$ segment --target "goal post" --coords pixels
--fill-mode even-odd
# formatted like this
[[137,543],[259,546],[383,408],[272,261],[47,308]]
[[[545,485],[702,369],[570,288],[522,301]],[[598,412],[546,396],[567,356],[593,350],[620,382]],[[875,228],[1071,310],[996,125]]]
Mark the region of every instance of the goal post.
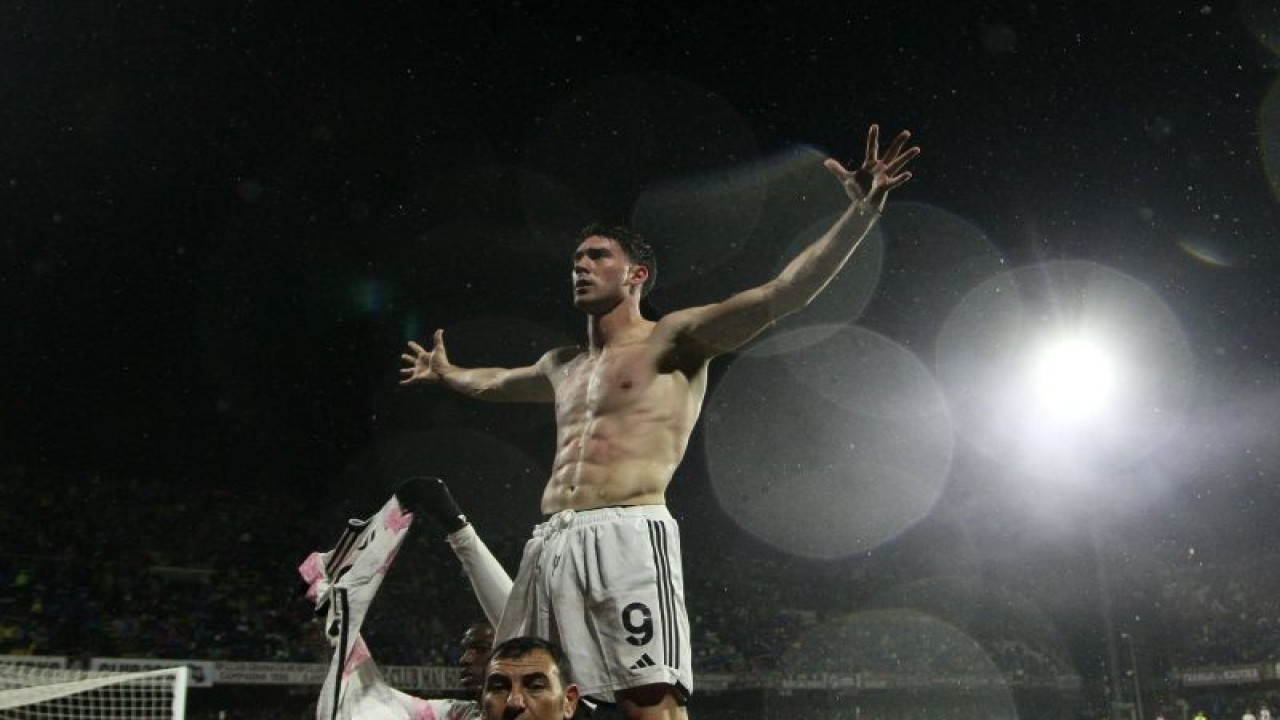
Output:
[[63,720],[71,718],[118,718],[122,720],[183,720],[185,716],[186,697],[189,669],[184,666],[141,672],[85,671],[36,667],[0,662],[0,720]]

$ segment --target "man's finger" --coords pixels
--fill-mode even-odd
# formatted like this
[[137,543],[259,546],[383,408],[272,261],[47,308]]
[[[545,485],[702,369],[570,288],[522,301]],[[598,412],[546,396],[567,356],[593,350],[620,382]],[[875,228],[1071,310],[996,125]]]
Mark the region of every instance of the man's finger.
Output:
[[829,158],[824,161],[824,166],[834,175],[839,179],[843,181],[849,173],[849,172],[843,165],[833,158]]
[[887,158],[892,159],[902,152],[902,149],[910,138],[910,132],[904,129],[895,137],[889,149],[886,154]]
[[887,189],[891,190],[896,188],[911,179],[913,173],[909,172],[905,172],[898,175],[893,176],[887,179],[886,184]]
[[921,151],[918,146],[909,149],[903,153],[896,159],[888,165],[887,170],[889,174],[898,174],[906,164],[919,155]]
[[421,345],[414,341],[409,341],[408,343],[409,347],[419,354],[425,354],[427,351]]
[[875,161],[879,159],[878,140],[879,129],[877,124],[872,124],[868,131],[865,154],[865,160]]

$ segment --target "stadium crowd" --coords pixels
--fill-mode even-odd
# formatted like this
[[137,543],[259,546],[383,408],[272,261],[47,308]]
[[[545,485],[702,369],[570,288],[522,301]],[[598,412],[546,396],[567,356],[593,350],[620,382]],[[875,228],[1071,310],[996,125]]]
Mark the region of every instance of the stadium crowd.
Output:
[[[323,662],[329,653],[302,593],[295,567],[306,553],[336,539],[340,518],[320,500],[245,495],[245,489],[199,488],[137,479],[126,482],[95,477],[22,476],[7,484],[0,519],[6,535],[0,554],[0,654],[18,654],[256,661]],[[685,552],[697,671],[702,673],[843,672],[900,668],[941,675],[974,672],[974,637],[996,669],[1007,677],[1049,682],[1064,669],[1050,649],[1024,638],[991,631],[945,635],[905,632],[877,635],[875,625],[832,630],[853,608],[839,609],[839,596],[848,589],[769,581],[787,569],[767,556],[727,564],[707,553]],[[1268,571],[1280,557],[1253,557],[1220,564],[1168,563],[1155,579],[1168,637],[1162,640],[1170,668],[1274,661],[1280,642],[1280,576]],[[365,635],[381,662],[405,665],[453,664],[458,630],[480,614],[459,565],[437,532],[429,531],[402,552],[379,597]],[[528,528],[483,528],[486,539],[508,566],[513,565]],[[831,643],[858,646],[856,662]]]

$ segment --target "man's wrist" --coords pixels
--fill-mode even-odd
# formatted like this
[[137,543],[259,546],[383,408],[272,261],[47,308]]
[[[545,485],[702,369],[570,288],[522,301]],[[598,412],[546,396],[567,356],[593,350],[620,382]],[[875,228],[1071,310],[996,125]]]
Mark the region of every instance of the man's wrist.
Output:
[[872,203],[866,198],[856,199],[852,204],[851,209],[855,215],[872,219],[873,220],[878,219],[882,214],[878,205]]
[[463,525],[455,530],[446,533],[446,540],[450,545],[455,547],[468,542],[473,538],[478,537],[473,525],[469,522],[465,522]]
[[447,386],[456,389],[455,382],[450,382],[450,376],[454,375],[457,368],[455,367],[448,367],[446,368],[433,368],[433,372],[436,374],[438,381]]

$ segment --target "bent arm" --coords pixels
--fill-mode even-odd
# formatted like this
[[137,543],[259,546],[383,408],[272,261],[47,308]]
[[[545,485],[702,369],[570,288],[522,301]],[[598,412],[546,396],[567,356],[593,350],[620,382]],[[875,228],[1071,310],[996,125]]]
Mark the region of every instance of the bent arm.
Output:
[[486,617],[493,626],[497,628],[513,584],[512,580],[479,536],[472,525],[469,523],[461,529],[447,536],[448,543],[462,563]]

